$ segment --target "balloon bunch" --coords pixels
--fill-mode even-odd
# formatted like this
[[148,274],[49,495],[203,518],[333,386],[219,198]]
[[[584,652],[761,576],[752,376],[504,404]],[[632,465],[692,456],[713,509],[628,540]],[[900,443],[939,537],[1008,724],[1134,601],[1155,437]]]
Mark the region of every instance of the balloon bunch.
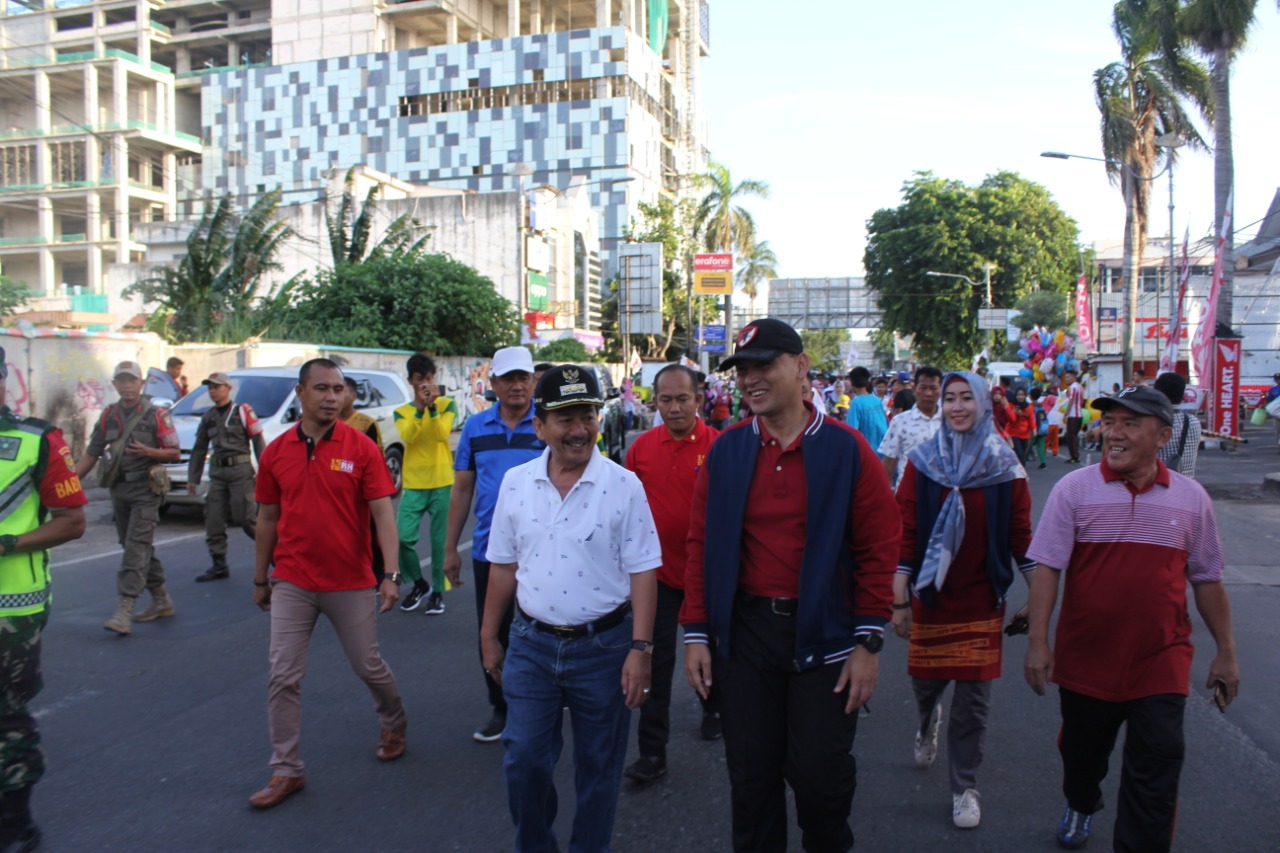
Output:
[[1074,350],[1074,340],[1060,330],[1051,332],[1037,327],[1019,341],[1018,357],[1024,359],[1024,365],[1019,371],[1020,376],[1040,382],[1053,381],[1058,374],[1067,369],[1078,370],[1078,364],[1071,354]]

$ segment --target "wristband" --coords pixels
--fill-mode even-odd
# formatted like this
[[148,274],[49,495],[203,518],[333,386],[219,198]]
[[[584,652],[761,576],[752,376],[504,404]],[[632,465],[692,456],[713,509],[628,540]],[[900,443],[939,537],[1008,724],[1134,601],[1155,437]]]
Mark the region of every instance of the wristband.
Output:
[[891,602],[891,607],[896,610],[907,610],[911,608],[911,604],[910,601],[900,603],[898,602]]
[[255,579],[254,584],[257,587],[268,587],[271,583],[268,581],[264,581],[260,582]]

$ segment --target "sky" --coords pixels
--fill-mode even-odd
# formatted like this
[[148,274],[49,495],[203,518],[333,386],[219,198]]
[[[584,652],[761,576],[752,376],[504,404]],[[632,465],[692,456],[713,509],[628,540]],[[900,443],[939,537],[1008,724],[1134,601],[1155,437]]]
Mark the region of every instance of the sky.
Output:
[[[771,185],[771,198],[744,201],[756,220],[758,233],[777,253],[782,278],[860,275],[866,240],[865,223],[875,210],[900,205],[902,185],[919,169],[975,186],[990,174],[1007,169],[1044,186],[1079,227],[1082,242],[1121,240],[1125,212],[1119,189],[1110,185],[1100,162],[1040,158],[1046,150],[1101,157],[1098,117],[1092,89],[1092,72],[1120,58],[1111,25],[1112,0],[915,0],[899,3],[806,0],[787,4],[760,0],[715,0],[711,6],[711,54],[701,65],[699,87],[709,126],[711,155],[729,168],[735,181],[758,179]],[[1280,185],[1280,109],[1276,108],[1280,69],[1280,12],[1270,0],[1261,0],[1250,38],[1233,68],[1232,93],[1237,241],[1253,235]],[[1213,156],[1183,149],[1174,168],[1176,235],[1208,236],[1213,228]],[[1151,237],[1168,234],[1168,182],[1161,176],[1153,188]],[[1201,133],[1212,144],[1208,126]]]

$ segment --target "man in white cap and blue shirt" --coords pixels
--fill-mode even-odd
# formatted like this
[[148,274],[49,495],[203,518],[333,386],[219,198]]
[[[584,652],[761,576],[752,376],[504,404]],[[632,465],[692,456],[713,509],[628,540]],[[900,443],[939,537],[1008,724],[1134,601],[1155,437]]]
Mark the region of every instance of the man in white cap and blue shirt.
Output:
[[[445,574],[456,587],[462,584],[459,541],[474,502],[475,522],[471,548],[478,622],[483,620],[490,567],[487,557],[489,533],[501,482],[507,471],[540,455],[545,445],[536,434],[533,422],[534,363],[528,348],[518,346],[499,349],[493,357],[488,378],[498,403],[466,419],[454,458],[455,480],[449,506],[445,548]],[[506,724],[507,706],[501,687],[487,674],[483,674],[493,715],[472,734],[477,742],[497,742]],[[507,648],[512,611],[509,606],[499,628],[498,638],[503,648]]]

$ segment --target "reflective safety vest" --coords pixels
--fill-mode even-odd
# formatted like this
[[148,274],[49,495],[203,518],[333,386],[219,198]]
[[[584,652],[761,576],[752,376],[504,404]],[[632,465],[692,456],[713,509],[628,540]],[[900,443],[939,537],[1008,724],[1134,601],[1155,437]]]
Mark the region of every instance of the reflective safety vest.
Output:
[[[43,437],[52,427],[29,419],[15,419],[7,422],[0,421],[0,535],[8,534],[19,535],[32,531],[41,524],[45,513],[38,490]],[[0,556],[0,618],[36,614],[47,608],[50,598],[49,551],[38,551]]]

